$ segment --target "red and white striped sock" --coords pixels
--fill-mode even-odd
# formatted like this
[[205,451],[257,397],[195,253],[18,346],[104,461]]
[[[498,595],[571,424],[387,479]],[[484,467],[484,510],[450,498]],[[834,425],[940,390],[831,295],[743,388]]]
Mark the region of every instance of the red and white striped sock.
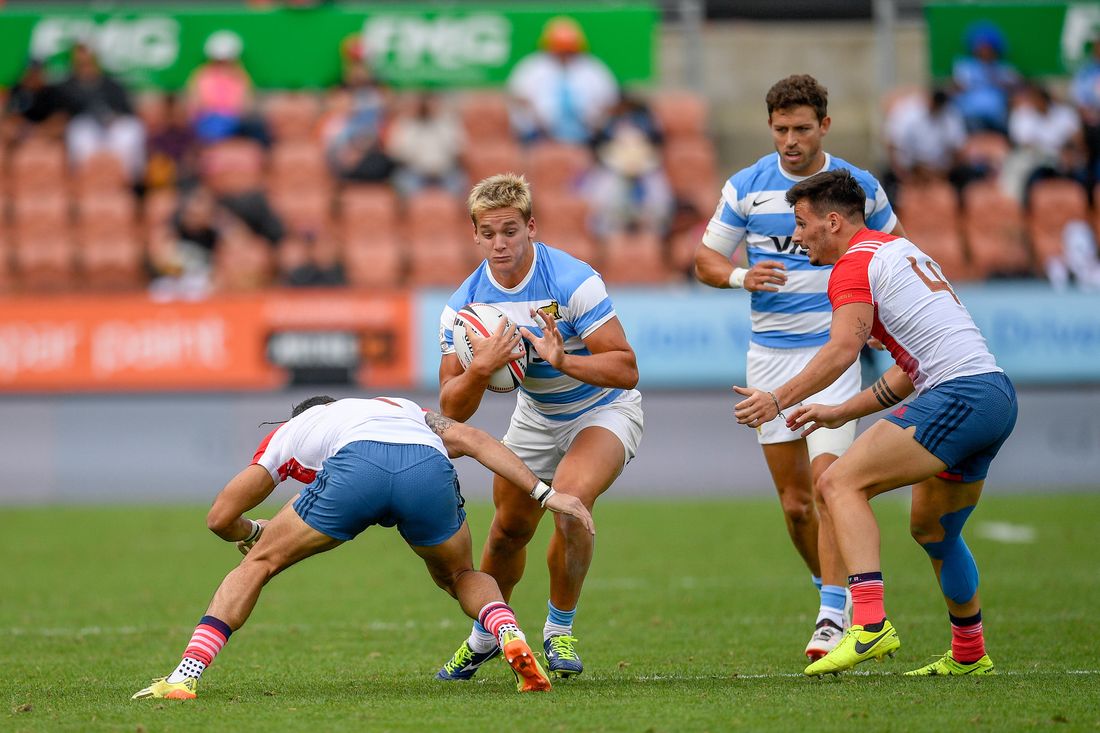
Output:
[[207,666],[211,664],[228,640],[232,630],[221,620],[211,616],[203,616],[197,626],[177,668],[166,680],[171,683],[179,682],[188,677],[199,678]]
[[507,604],[502,601],[488,603],[478,614],[478,622],[488,631],[496,637],[500,646],[504,647],[503,634],[508,631],[518,634],[521,638],[525,638],[519,627],[513,611]]
[[950,615],[952,631],[952,656],[955,661],[964,664],[971,664],[982,658],[986,654],[981,616],[981,611],[973,616],[962,618]]
[[876,624],[883,620],[886,615],[884,609],[884,586],[881,571],[849,575],[849,588],[852,596],[853,606],[853,624],[864,627]]

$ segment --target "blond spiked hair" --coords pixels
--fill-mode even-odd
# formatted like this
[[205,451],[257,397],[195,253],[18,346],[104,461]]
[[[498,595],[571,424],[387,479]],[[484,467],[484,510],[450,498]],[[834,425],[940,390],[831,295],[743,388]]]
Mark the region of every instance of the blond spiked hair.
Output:
[[469,213],[474,224],[477,225],[479,216],[487,211],[504,208],[514,208],[519,211],[525,223],[530,220],[532,212],[532,202],[530,185],[523,175],[512,173],[492,175],[480,181],[472,189],[467,202]]

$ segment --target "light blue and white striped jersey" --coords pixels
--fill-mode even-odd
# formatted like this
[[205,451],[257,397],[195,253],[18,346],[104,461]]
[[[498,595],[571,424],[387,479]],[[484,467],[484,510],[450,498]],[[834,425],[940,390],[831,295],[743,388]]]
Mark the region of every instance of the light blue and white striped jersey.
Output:
[[[467,304],[477,302],[494,305],[519,326],[524,326],[540,337],[543,333],[530,313],[531,309],[542,310],[554,316],[567,353],[581,355],[590,354],[582,340],[616,315],[602,279],[589,265],[564,252],[537,241],[534,245],[534,261],[528,275],[515,288],[504,288],[493,278],[487,262],[483,262],[452,295],[442,312],[440,324],[440,346],[443,354],[454,354],[453,327],[457,311]],[[553,420],[571,420],[598,406],[612,402],[622,394],[621,389],[589,385],[559,371],[540,358],[534,348],[529,347],[530,363],[518,399],[526,399],[536,411]]]
[[[771,348],[796,348],[822,345],[827,341],[832,311],[827,295],[828,281],[832,266],[812,266],[806,253],[791,241],[795,226],[793,210],[785,201],[786,190],[806,177],[793,176],[782,169],[778,153],[772,153],[734,174],[724,185],[720,201],[703,237],[703,244],[730,257],[742,241],[746,242],[749,267],[763,260],[780,261],[786,265],[787,283],[777,292],[751,292],[752,341]],[[865,216],[869,228],[890,233],[896,225],[897,219],[882,187],[872,174],[827,154],[823,170],[848,169],[867,193]]]

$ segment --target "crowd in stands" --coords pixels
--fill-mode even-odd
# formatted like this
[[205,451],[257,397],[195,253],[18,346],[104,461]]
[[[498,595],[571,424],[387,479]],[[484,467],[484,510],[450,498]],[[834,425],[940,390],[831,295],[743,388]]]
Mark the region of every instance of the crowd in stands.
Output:
[[[7,93],[0,142],[0,292],[145,288],[167,298],[282,286],[450,287],[477,262],[463,197],[471,184],[496,172],[521,171],[533,182],[539,237],[594,264],[609,282],[648,284],[689,281],[693,254],[721,187],[704,99],[690,92],[667,90],[640,95],[620,89],[607,67],[589,52],[578,24],[558,18],[545,28],[538,51],[516,65],[505,90],[397,91],[373,76],[356,37],[341,47],[342,82],[330,90],[257,93],[242,59],[242,40],[231,31],[215,31],[204,43],[205,58],[180,92],[133,93],[100,68],[93,49],[77,44],[64,78],[50,78],[44,65],[33,61]],[[882,177],[906,230],[956,280],[1046,277],[1056,285],[1100,286],[1092,198],[1100,176],[1100,42],[1071,83],[1072,105],[1035,80],[1024,80],[1005,59],[1004,39],[995,28],[976,26],[969,39],[970,55],[958,61],[950,88],[905,90],[886,101],[885,137],[890,161]]]
[[6,204],[0,236],[0,291],[147,289],[164,298],[199,297],[214,291],[240,291],[272,286],[452,286],[477,262],[464,197],[473,182],[493,173],[519,171],[533,181],[540,238],[594,263],[610,282],[661,283],[685,279],[694,246],[719,190],[713,144],[706,132],[706,107],[698,97],[682,93],[657,94],[648,99],[622,92],[604,63],[587,52],[584,34],[572,20],[560,19],[548,25],[537,52],[518,64],[506,90],[396,91],[374,77],[354,37],[340,49],[344,78],[330,90],[257,93],[242,62],[242,41],[232,31],[215,31],[204,43],[205,58],[180,92],[132,92],[100,68],[93,49],[80,43],[71,50],[71,71],[63,78],[48,78],[45,65],[33,61],[7,93],[0,151],[0,183]]
[[1035,79],[1024,79],[1006,59],[1005,36],[994,26],[980,22],[971,28],[966,39],[969,53],[955,62],[950,85],[928,90],[903,89],[886,101],[885,140],[890,160],[882,178],[907,233],[937,260],[950,280],[1045,277],[1056,286],[1100,287],[1100,260],[1097,256],[1096,233],[1100,227],[1097,193],[1100,182],[1100,37],[1091,45],[1091,57],[1071,78],[1068,101],[1061,100],[1051,87]]

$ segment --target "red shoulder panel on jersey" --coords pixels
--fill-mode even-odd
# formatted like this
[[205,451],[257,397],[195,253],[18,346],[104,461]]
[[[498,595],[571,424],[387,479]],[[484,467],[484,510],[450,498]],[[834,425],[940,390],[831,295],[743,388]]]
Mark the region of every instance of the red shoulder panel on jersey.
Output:
[[852,303],[861,303],[874,304],[869,284],[868,267],[875,250],[868,248],[857,251],[850,250],[843,255],[834,266],[828,283],[828,297],[833,309]]
[[256,450],[252,459],[252,465],[257,464],[269,445],[271,440],[275,434],[283,425],[279,425],[265,436]]

